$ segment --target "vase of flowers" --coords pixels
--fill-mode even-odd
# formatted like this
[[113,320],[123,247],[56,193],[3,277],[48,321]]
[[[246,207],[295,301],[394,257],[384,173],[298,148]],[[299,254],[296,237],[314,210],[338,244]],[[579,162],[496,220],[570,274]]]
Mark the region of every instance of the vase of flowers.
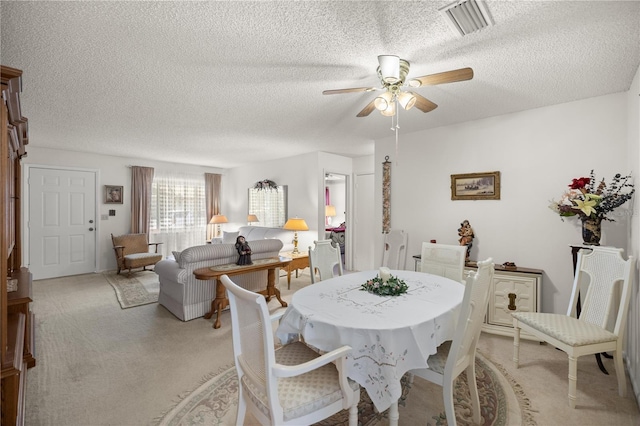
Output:
[[583,244],[588,245],[599,245],[601,236],[601,227],[602,221],[615,221],[607,216],[630,199],[635,190],[630,176],[615,175],[608,185],[604,179],[597,181],[592,169],[589,177],[574,178],[559,201],[552,200],[549,207],[564,220],[564,217],[578,216],[582,223]]

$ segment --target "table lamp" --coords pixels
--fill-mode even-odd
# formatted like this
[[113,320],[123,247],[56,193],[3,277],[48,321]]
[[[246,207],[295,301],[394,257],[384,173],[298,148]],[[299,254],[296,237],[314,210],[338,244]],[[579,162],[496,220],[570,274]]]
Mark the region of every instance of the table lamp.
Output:
[[213,216],[212,217],[209,223],[211,224],[215,224],[215,237],[219,237],[221,229],[221,225],[220,224],[224,223],[228,223],[228,221],[225,215],[218,214]]
[[332,224],[331,223],[331,217],[335,217],[336,215],[336,211],[335,206],[331,205],[326,205],[325,208],[325,216],[326,220],[325,224],[328,225]]
[[288,219],[283,228],[287,230],[294,230],[294,247],[293,254],[299,254],[298,245],[298,236],[297,231],[305,231],[309,230],[308,226],[304,219],[298,218],[291,218],[293,219]]
[[252,225],[253,222],[260,222],[255,214],[249,214],[247,218],[248,224],[251,225]]

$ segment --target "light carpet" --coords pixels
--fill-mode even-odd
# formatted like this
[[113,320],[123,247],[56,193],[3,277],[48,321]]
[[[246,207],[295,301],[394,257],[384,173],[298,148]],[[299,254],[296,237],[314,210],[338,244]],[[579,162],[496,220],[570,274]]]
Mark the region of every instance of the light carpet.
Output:
[[113,271],[103,273],[104,276],[115,291],[117,299],[123,309],[154,303],[158,301],[159,287],[159,277],[152,271],[140,271],[135,273],[129,278],[126,272],[117,273]]
[[[239,391],[237,374],[234,365],[215,374],[187,396],[159,421],[159,426],[231,425],[235,422]],[[476,371],[479,397],[482,409],[482,426],[535,425],[529,409],[529,401],[519,385],[507,379],[497,366],[479,354],[476,360]],[[406,375],[403,379],[403,395],[399,403],[400,407],[406,406],[406,400],[413,385],[417,388],[414,394],[418,393],[412,402],[418,406],[422,419],[427,419],[427,425],[447,425],[441,387],[416,377],[411,385]],[[459,425],[473,425],[471,403],[466,375],[463,373],[456,381],[454,389],[454,399],[457,421]],[[366,391],[362,388],[358,419],[360,425],[369,426],[388,423],[388,411],[381,413],[376,411]],[[316,426],[348,425],[348,413],[344,410],[329,418],[316,424]],[[257,422],[248,414],[244,425],[253,425]]]
[[[214,331],[211,320],[200,318],[185,322],[179,320],[158,303],[152,303],[132,309],[122,309],[113,295],[114,291],[102,273],[76,276],[34,281],[32,306],[35,328],[36,367],[28,370],[26,388],[25,425],[32,426],[155,426],[163,415],[197,388],[206,375],[226,369],[233,361],[229,311],[221,314],[222,327]],[[477,348],[498,369],[509,384],[501,386],[508,391],[511,386],[510,378],[517,382],[529,398],[533,417],[539,426],[556,425],[582,426],[621,425],[636,426],[640,424],[640,416],[633,390],[628,380],[627,398],[618,397],[615,375],[607,376],[601,373],[592,357],[580,357],[578,361],[578,408],[570,409],[566,395],[568,363],[566,354],[550,346],[521,340],[521,367],[516,369],[512,362],[513,338],[482,333]],[[442,389],[416,377],[408,394],[405,406],[400,406],[400,426],[439,424],[427,416],[426,407],[442,400]],[[291,290],[287,290],[286,277],[279,279],[284,299],[288,301],[295,290],[311,284],[307,268],[299,278],[292,277]],[[610,373],[614,368],[612,360],[602,359]],[[274,297],[268,305],[275,310],[280,306]],[[388,420],[382,419],[377,426],[388,425]],[[507,404],[517,408],[519,404]]]

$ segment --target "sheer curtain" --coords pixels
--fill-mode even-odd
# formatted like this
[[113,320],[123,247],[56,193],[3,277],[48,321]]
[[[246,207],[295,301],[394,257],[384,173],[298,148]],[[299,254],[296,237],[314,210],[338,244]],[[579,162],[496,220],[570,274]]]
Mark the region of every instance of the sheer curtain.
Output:
[[151,209],[151,234],[154,242],[162,242],[161,248],[164,256],[170,255],[172,251],[181,251],[189,247],[205,244],[207,223],[205,200],[205,181],[203,175],[187,175],[175,173],[158,173],[153,182]]
[[220,174],[205,173],[205,188],[206,210],[207,227],[206,236],[207,241],[211,240],[214,235],[214,226],[207,223],[213,215],[220,214],[220,198],[221,178]]
[[150,213],[152,186],[154,174],[154,169],[149,167],[132,166],[131,202],[131,233],[142,233],[149,234],[150,228]]

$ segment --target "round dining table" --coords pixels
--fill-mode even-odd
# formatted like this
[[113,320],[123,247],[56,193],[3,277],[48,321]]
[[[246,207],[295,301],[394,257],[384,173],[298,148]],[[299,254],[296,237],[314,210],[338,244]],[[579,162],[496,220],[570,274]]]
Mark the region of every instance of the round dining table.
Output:
[[377,269],[347,274],[313,284],[303,288],[294,293],[290,304],[282,318],[275,335],[284,343],[299,339],[321,351],[330,351],[344,345],[351,345],[352,351],[347,357],[347,375],[365,388],[379,413],[391,407],[389,415],[390,425],[398,424],[397,402],[402,393],[401,379],[408,370],[428,368],[428,359],[445,340],[452,340],[464,292],[464,284],[447,278],[419,272],[392,269],[391,275],[405,281],[408,287],[407,293],[397,296],[381,296],[362,290],[362,284],[378,275]]

